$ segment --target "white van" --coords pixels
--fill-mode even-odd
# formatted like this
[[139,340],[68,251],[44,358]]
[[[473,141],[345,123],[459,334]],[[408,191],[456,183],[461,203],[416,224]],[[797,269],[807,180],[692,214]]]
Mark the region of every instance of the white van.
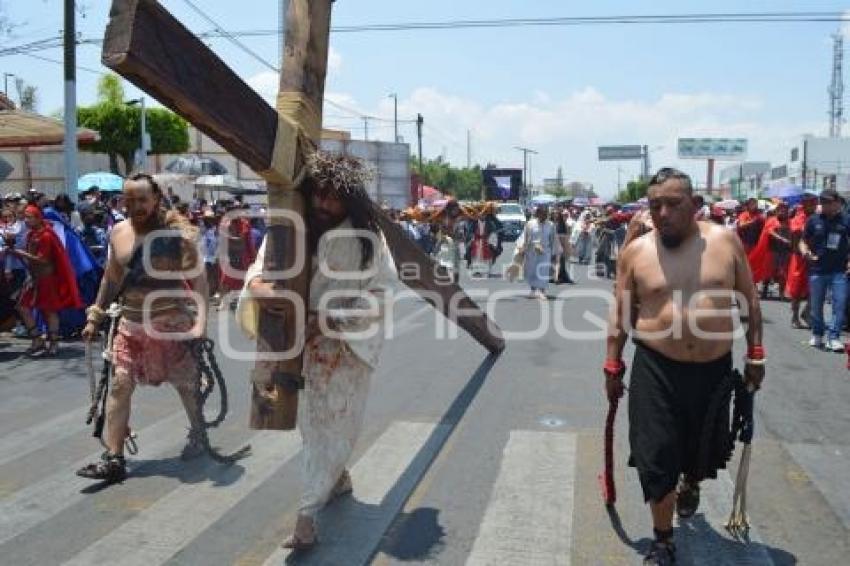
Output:
[[503,224],[502,233],[503,240],[508,241],[515,241],[522,232],[526,222],[526,217],[522,206],[515,202],[506,202],[496,204],[496,217]]

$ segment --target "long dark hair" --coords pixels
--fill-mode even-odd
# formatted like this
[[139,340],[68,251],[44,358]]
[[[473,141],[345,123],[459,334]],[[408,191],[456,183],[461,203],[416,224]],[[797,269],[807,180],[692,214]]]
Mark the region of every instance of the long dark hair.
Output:
[[[353,228],[359,230],[368,230],[380,236],[380,231],[374,206],[364,187],[349,188],[345,195],[337,195],[345,207],[347,216]],[[320,188],[315,179],[309,176],[302,181],[299,190],[305,198],[305,217],[309,220],[312,207],[311,195]],[[360,267],[364,270],[372,264],[375,252],[372,239],[368,237],[358,236],[361,248],[361,258]],[[309,244],[311,252],[315,253],[321,235],[316,233],[315,228],[308,223],[307,227]]]

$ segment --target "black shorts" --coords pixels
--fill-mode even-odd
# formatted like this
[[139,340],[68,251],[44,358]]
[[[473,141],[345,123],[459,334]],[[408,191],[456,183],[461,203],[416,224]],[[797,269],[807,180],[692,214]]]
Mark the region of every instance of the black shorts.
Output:
[[718,469],[725,468],[734,448],[730,420],[730,404],[732,392],[732,363],[731,352],[714,361],[702,363],[681,362],[670,359],[636,341],[636,350],[633,362],[629,387],[629,437],[631,453],[629,464],[637,468],[645,500],[658,502],[675,489],[680,474],[685,474],[693,481],[716,477]]

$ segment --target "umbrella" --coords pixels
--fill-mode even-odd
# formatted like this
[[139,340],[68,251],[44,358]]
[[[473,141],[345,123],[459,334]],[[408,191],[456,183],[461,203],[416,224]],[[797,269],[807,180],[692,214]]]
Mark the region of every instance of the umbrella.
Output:
[[124,180],[121,176],[106,172],[93,172],[81,176],[78,180],[77,187],[77,191],[81,193],[86,191],[95,185],[101,192],[121,192]]
[[784,199],[802,196],[804,191],[802,187],[795,185],[786,185],[779,187],[771,187],[765,192],[765,196],[771,198],[780,198]]
[[558,198],[553,195],[549,194],[541,194],[533,197],[531,200],[532,203],[541,204],[546,204],[555,202]]
[[732,210],[736,209],[740,204],[738,200],[732,199],[723,200],[718,202],[712,205],[720,208],[724,210]]
[[221,163],[212,158],[191,155],[178,157],[165,166],[165,170],[174,173],[197,176],[200,175],[224,175],[229,172]]
[[215,175],[203,175],[198,177],[194,182],[195,186],[221,190],[236,189],[238,190],[242,188],[241,184],[233,175],[219,174]]

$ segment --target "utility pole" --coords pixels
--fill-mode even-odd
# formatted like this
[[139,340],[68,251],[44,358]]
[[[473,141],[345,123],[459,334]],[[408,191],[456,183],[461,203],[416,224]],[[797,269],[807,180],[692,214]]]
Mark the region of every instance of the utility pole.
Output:
[[76,194],[76,183],[78,175],[77,162],[77,132],[76,77],[76,56],[75,0],[64,0],[64,144],[64,166],[65,188],[66,193],[70,195]]
[[422,145],[422,134],[424,119],[421,114],[417,114],[417,127],[418,149],[418,159],[420,176],[422,173],[423,168]]
[[388,96],[394,98],[394,143],[399,143],[398,124],[398,97],[397,93],[393,93]]
[[9,73],[5,72],[3,73],[4,77],[4,96],[5,94],[8,98],[8,78],[17,76],[13,73]]
[[364,140],[368,142],[368,123],[369,117],[367,116],[363,116],[362,118],[364,122]]
[[843,37],[842,33],[837,33],[833,35],[834,45],[832,80],[828,90],[830,105],[829,111],[830,121],[830,137],[835,138],[841,137],[841,131],[843,119],[843,95],[844,91],[843,74]]
[[471,130],[467,130],[467,169],[471,169]]
[[528,155],[533,154],[535,155],[539,153],[531,148],[521,147],[516,146],[513,148],[523,153],[523,198],[527,198],[528,190]]

